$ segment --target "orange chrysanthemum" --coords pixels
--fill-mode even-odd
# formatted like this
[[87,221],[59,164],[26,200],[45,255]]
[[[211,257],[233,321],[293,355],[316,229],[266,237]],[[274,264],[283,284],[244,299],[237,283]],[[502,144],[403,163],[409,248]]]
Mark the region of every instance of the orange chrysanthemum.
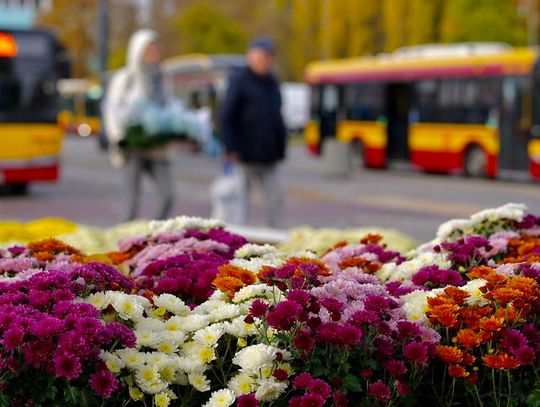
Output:
[[330,247],[322,253],[321,257],[336,249],[346,246],[350,244],[346,241],[344,239],[343,241],[339,241],[336,243],[331,247]]
[[485,279],[489,276],[493,274],[496,274],[493,268],[492,268],[488,266],[478,266],[471,268],[467,275],[470,279],[479,278]]
[[248,270],[240,267],[229,264],[227,264],[220,267],[216,277],[212,283],[214,287],[232,297],[237,291],[244,287],[256,283],[256,276]]
[[381,268],[381,264],[379,262],[371,261],[367,260],[363,258],[355,257],[357,258],[350,258],[342,261],[339,265],[340,269],[345,269],[351,267],[357,267],[363,271],[368,274],[372,274],[377,271]]
[[470,296],[470,294],[463,290],[457,287],[452,286],[448,286],[444,291],[444,293],[456,303],[456,304],[461,305],[465,302],[463,301]]
[[438,323],[443,326],[452,328],[456,328],[459,324],[458,316],[459,306],[452,304],[444,304],[434,307],[430,307],[426,313],[431,323],[434,324]]
[[438,345],[434,348],[437,355],[443,362],[448,363],[458,363],[462,362],[463,358],[463,351],[456,347],[443,345]]
[[522,294],[519,290],[511,288],[505,287],[500,287],[485,295],[485,299],[492,299],[503,305],[514,302],[515,301],[520,300]]
[[480,335],[471,329],[462,329],[457,333],[456,338],[458,344],[464,347],[468,350],[472,348],[480,345],[481,341]]
[[478,380],[479,377],[477,373],[473,373],[466,378],[467,382],[471,384],[475,384]]
[[122,253],[124,252],[122,252],[110,252],[106,254],[107,256],[113,264],[117,265],[122,263],[131,258],[135,255],[130,252]]
[[497,310],[494,314],[495,317],[499,318],[503,318],[503,319],[506,323],[510,325],[516,322],[519,322],[516,320],[522,321],[523,319],[516,309],[516,308],[511,305],[507,305],[506,307],[497,309]]
[[468,376],[469,376],[469,374],[464,367],[460,365],[453,364],[448,366],[448,372],[451,377],[460,378],[464,378]]
[[383,238],[382,235],[373,233],[370,233],[363,237],[360,241],[360,243],[365,244],[378,244],[382,239]]
[[35,242],[30,242],[27,246],[30,251],[32,256],[37,259],[43,261],[50,261],[54,259],[55,255],[62,253],[76,255],[82,255],[82,253],[73,247],[64,243],[59,240],[52,238],[50,238]]
[[275,271],[275,268],[270,266],[263,266],[261,268],[257,274],[257,278],[258,276],[259,280],[264,281],[268,280],[269,276],[272,276],[274,271]]
[[487,366],[496,369],[500,370],[509,369],[514,369],[520,366],[519,361],[515,357],[511,356],[504,352],[500,352],[492,355],[486,355],[481,358]]
[[538,286],[537,282],[533,279],[528,277],[521,276],[517,276],[510,279],[507,284],[507,288],[514,289],[522,293],[522,300],[527,301],[535,300],[538,295]]
[[504,319],[491,315],[493,316],[481,318],[479,326],[482,330],[486,331],[493,332],[499,331],[502,327],[504,322]]
[[476,357],[475,357],[471,354],[467,352],[463,352],[463,357],[461,363],[465,365],[471,365],[476,361]]
[[473,329],[477,329],[479,325],[480,319],[482,316],[479,311],[479,307],[473,307],[469,308],[464,308],[460,310],[459,314],[461,318],[464,322],[467,327]]
[[449,297],[443,294],[434,297],[428,298],[427,301],[428,307],[433,308],[444,305],[448,305],[457,306],[453,300]]

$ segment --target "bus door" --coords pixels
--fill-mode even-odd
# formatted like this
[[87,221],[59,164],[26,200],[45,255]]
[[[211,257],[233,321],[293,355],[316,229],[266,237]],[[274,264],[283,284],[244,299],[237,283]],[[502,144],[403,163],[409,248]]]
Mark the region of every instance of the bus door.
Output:
[[321,147],[325,138],[335,138],[336,136],[337,123],[340,106],[341,96],[341,91],[339,86],[334,84],[327,84],[322,86],[321,92],[320,115],[320,125]]
[[[504,77],[502,81],[499,114],[499,125],[500,139],[499,162],[499,168],[503,170],[526,170],[528,166],[528,162],[527,147],[529,138],[530,121],[526,117],[531,114],[529,108],[523,104],[524,100],[528,98],[527,93],[530,92],[530,86],[527,87],[525,78],[509,77]],[[529,121],[528,126],[526,123],[527,119]]]
[[412,85],[404,83],[392,83],[387,85],[386,96],[386,116],[388,121],[387,126],[387,157],[391,160],[406,160],[409,158],[408,141],[409,112],[412,106]]

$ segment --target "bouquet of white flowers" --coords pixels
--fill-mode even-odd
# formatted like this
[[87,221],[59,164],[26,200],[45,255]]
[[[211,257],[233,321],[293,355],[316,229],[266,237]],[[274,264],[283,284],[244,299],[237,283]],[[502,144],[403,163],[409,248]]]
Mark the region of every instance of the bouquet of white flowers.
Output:
[[195,114],[187,109],[178,101],[169,102],[164,107],[152,101],[146,100],[134,103],[127,120],[127,127],[125,137],[120,143],[120,147],[149,147],[163,144],[169,141],[176,140],[190,140],[196,143],[200,141],[202,130],[202,125]]

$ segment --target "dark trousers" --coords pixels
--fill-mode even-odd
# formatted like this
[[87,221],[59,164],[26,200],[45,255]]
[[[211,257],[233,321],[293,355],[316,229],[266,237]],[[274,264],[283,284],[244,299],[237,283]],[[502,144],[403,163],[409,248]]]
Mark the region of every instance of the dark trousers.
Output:
[[167,219],[173,200],[173,190],[172,179],[168,161],[158,161],[136,154],[127,154],[126,158],[125,175],[127,202],[126,212],[124,217],[126,221],[132,220],[136,218],[139,204],[141,180],[144,173],[147,173],[153,180],[157,188],[157,202],[158,204],[156,212],[155,219]]

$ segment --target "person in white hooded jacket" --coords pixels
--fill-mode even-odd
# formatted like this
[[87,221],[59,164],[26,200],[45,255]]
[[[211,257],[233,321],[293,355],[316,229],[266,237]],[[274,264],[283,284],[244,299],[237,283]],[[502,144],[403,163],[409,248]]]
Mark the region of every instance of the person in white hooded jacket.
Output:
[[140,186],[143,173],[148,173],[155,182],[159,192],[157,213],[155,219],[163,219],[168,216],[173,200],[172,182],[166,148],[164,146],[144,148],[120,148],[119,143],[124,138],[129,118],[135,104],[142,101],[150,101],[163,107],[166,102],[161,78],[160,57],[157,32],[147,29],[143,29],[134,33],[129,40],[126,66],[115,72],[108,85],[103,114],[106,133],[108,139],[112,165],[118,168],[124,167],[127,198],[126,212],[123,219],[128,220],[136,219],[139,202]]

